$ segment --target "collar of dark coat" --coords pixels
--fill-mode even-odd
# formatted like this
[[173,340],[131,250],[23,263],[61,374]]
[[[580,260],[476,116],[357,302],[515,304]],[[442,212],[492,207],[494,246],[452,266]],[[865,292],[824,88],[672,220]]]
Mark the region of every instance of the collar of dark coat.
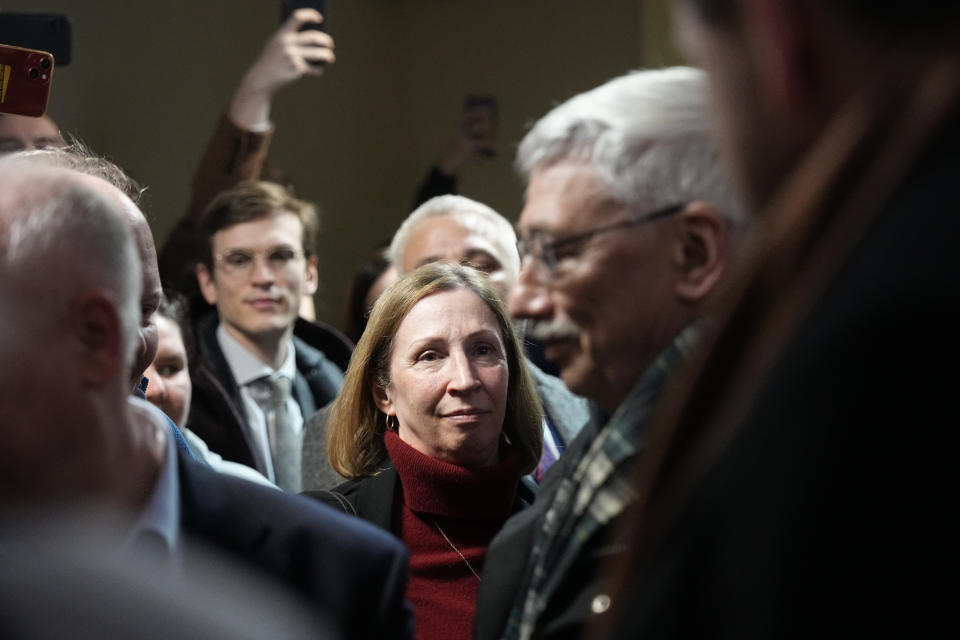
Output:
[[304,343],[324,354],[326,358],[342,371],[346,371],[354,346],[352,342],[343,334],[331,326],[321,322],[312,322],[298,317],[294,326],[294,336]]

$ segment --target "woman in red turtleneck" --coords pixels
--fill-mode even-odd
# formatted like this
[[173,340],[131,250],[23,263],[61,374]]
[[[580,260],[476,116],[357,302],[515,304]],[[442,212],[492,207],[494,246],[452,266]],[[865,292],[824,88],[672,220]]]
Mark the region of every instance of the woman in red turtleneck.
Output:
[[425,640],[471,637],[473,614],[487,545],[509,516],[523,506],[520,478],[537,465],[541,444],[541,411],[537,394],[523,364],[520,346],[501,301],[480,274],[467,267],[433,264],[419,268],[389,288],[376,303],[366,329],[354,353],[342,392],[332,409],[328,423],[328,449],[333,468],[352,479],[332,491],[310,494],[389,530],[404,541],[411,553],[408,597],[415,611],[417,639]]

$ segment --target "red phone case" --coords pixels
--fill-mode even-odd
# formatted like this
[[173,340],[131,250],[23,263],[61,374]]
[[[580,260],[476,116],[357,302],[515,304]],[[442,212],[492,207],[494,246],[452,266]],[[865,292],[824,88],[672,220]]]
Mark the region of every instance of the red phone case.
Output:
[[47,107],[54,67],[54,59],[52,55],[42,51],[5,45],[0,45],[0,112],[18,114],[37,117],[44,115]]

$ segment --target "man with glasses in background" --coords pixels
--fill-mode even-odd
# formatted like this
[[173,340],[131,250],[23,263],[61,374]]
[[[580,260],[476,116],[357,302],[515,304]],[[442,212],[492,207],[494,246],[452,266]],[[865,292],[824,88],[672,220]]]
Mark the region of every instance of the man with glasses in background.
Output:
[[511,316],[527,320],[529,333],[544,344],[546,357],[557,364],[566,387],[594,402],[593,417],[546,476],[533,507],[512,518],[489,547],[475,620],[475,639],[581,637],[584,626],[610,606],[610,598],[599,590],[602,561],[623,550],[624,542],[612,538],[620,514],[633,497],[627,480],[643,446],[643,428],[666,379],[696,340],[696,322],[724,273],[740,211],[727,185],[716,148],[707,135],[706,81],[702,72],[686,68],[631,73],[569,100],[538,121],[519,146],[518,165],[527,182],[526,203],[517,224],[522,268],[508,300]]
[[194,388],[188,427],[224,458],[253,466],[285,490],[300,491],[301,432],[304,420],[335,398],[343,383],[343,373],[324,353],[293,334],[301,298],[315,292],[318,283],[317,260],[313,250],[318,223],[314,206],[296,199],[282,186],[264,182],[243,182],[217,196],[205,211],[199,223],[200,235],[204,240],[203,257],[196,270],[201,293],[206,302],[216,307],[216,314],[201,315],[194,320],[197,348],[193,376]]

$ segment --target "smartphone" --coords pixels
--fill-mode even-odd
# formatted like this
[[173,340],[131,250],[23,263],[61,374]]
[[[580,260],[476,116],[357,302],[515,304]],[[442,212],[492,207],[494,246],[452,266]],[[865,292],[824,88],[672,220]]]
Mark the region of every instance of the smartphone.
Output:
[[68,16],[60,14],[34,14],[0,13],[0,44],[22,47],[48,52],[53,55],[57,65],[61,67],[70,63],[72,48],[72,26]]
[[46,113],[54,67],[54,57],[48,52],[0,44],[0,112],[39,117]]
[[313,8],[324,16],[324,22],[320,23],[310,23],[304,24],[299,31],[311,30],[315,30],[327,32],[328,22],[327,17],[326,4],[326,0],[281,0],[280,20],[281,24],[285,22],[293,11],[302,8]]
[[[495,138],[498,122],[498,106],[497,99],[494,95],[486,94],[467,94],[464,99],[464,125],[466,129],[466,133],[478,143]],[[483,157],[491,158],[496,156],[496,147],[491,144],[483,144],[476,149]]]

